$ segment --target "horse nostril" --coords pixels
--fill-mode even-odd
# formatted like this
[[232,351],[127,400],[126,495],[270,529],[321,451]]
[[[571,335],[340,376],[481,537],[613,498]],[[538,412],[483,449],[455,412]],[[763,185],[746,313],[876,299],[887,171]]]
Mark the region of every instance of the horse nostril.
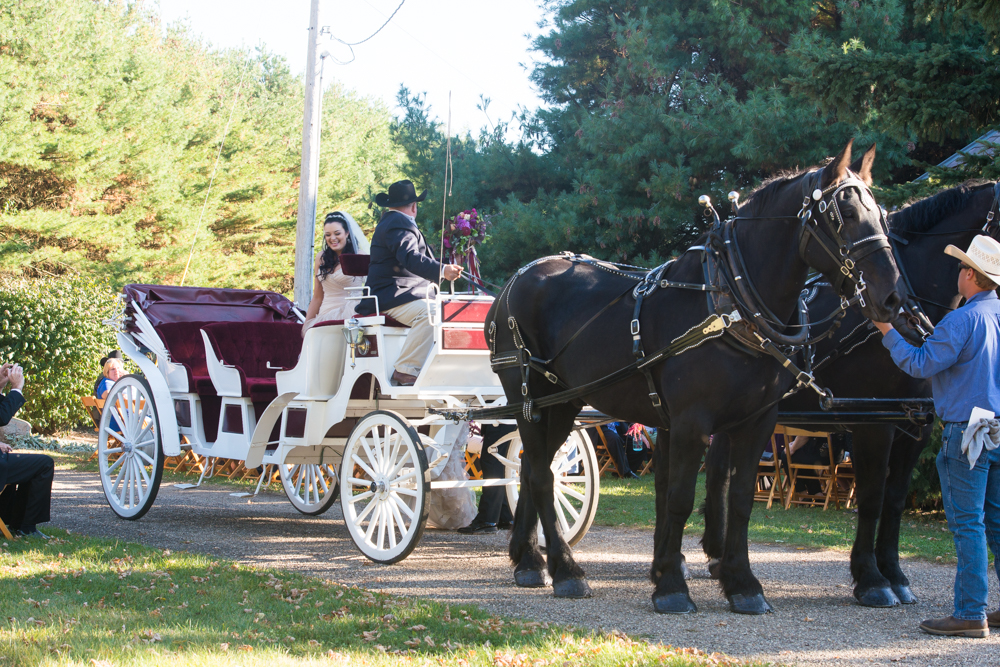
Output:
[[889,294],[885,301],[884,305],[887,311],[893,314],[897,313],[903,301],[901,295],[896,291]]

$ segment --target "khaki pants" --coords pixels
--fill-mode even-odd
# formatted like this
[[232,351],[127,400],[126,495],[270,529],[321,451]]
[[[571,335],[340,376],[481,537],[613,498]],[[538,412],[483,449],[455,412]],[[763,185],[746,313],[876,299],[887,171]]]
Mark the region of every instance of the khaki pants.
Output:
[[433,326],[429,323],[427,304],[422,299],[383,311],[400,322],[411,327],[407,334],[405,342],[398,359],[394,365],[395,370],[400,373],[417,376],[427,358],[433,343]]

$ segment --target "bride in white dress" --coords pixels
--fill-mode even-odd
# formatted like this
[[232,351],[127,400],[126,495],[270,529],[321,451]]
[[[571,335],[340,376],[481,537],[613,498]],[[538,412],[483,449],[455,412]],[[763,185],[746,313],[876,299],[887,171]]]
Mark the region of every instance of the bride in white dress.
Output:
[[347,320],[355,315],[355,302],[347,302],[348,287],[361,287],[366,279],[360,276],[345,276],[339,261],[342,253],[370,254],[370,246],[359,226],[349,214],[338,211],[327,214],[324,223],[324,248],[317,254],[314,270],[315,281],[312,299],[307,309],[305,322],[302,328],[302,336],[316,323],[332,320]]

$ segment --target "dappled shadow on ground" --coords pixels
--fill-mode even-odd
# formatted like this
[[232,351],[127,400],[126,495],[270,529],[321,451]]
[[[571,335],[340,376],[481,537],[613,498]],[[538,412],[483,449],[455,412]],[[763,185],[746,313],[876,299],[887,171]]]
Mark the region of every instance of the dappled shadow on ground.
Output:
[[[300,515],[281,493],[267,492],[252,500],[229,496],[231,489],[215,486],[183,491],[164,485],[152,510],[139,522],[117,520],[107,506],[96,474],[64,472],[57,477],[53,514],[57,525],[87,534],[132,540],[163,548],[191,550],[230,558],[249,564],[290,569],[389,592],[479,605],[493,612],[591,628],[616,629],[676,646],[693,646],[706,651],[804,665],[920,664],[925,665],[1000,665],[1000,633],[986,640],[944,639],[924,635],[916,628],[921,619],[950,614],[954,567],[910,560],[904,565],[921,604],[880,610],[863,608],[854,603],[846,552],[751,545],[751,563],[777,613],[755,618],[731,614],[716,582],[709,578],[696,538],[687,538],[683,547],[694,576],[688,585],[700,612],[689,616],[660,616],[652,613],[648,572],[652,549],[652,530],[594,527],[574,551],[595,593],[591,600],[574,601],[554,599],[550,589],[519,589],[513,586],[506,534],[465,536],[449,531],[428,530],[409,559],[392,566],[375,565],[360,555],[348,535],[337,503],[320,518]],[[991,600],[997,600],[994,580]]]

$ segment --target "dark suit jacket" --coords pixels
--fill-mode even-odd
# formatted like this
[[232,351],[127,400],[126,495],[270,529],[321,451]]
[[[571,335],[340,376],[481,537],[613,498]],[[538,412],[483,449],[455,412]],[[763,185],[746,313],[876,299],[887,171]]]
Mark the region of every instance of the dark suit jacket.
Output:
[[[372,295],[378,297],[379,308],[383,311],[426,297],[430,283],[438,281],[441,265],[434,257],[422,233],[410,219],[397,211],[389,211],[381,219],[377,225],[371,241],[370,262],[366,283]],[[362,300],[357,307],[357,313],[364,315],[373,314],[375,309],[373,300]]]
[[[0,394],[0,426],[7,426],[16,413],[23,405],[25,401],[21,393],[16,391],[12,391],[6,396]],[[0,453],[0,492],[6,484],[8,473],[8,458],[6,454]]]

